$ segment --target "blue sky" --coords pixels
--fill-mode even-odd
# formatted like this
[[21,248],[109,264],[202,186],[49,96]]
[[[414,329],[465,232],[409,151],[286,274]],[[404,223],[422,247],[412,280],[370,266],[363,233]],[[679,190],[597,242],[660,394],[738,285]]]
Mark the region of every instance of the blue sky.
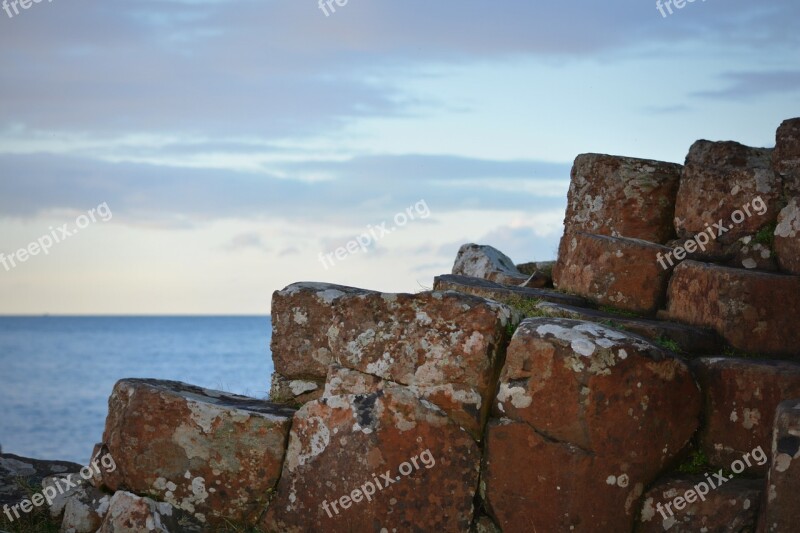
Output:
[[[112,220],[95,222],[50,250],[0,273],[0,313],[156,313],[227,314],[268,313],[271,292],[297,280],[320,280],[391,291],[415,291],[432,285],[432,276],[449,271],[460,243],[492,243],[518,261],[553,259],[561,231],[571,162],[579,152],[601,152],[681,162],[693,140],[701,138],[773,146],[775,129],[783,119],[800,115],[800,4],[787,0],[765,3],[713,0],[692,2],[665,19],[651,1],[489,2],[351,0],[326,17],[316,2],[303,0],[191,1],[56,0],[36,4],[10,18],[0,11],[0,251],[8,255],[104,202],[113,212]],[[325,268],[318,258],[423,199],[431,211],[428,217],[411,221],[369,248]]]

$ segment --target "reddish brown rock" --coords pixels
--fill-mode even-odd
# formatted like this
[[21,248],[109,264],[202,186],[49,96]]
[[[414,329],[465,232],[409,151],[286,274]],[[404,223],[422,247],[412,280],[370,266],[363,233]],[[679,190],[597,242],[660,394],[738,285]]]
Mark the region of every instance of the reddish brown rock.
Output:
[[275,496],[261,525],[268,532],[293,533],[319,531],[331,532],[372,531],[468,531],[473,515],[473,499],[477,490],[480,453],[475,441],[440,409],[405,388],[384,382],[383,389],[368,395],[349,395],[333,396],[305,404],[295,415],[284,470]]
[[719,353],[724,349],[724,344],[714,330],[703,328],[699,328],[675,322],[638,318],[592,309],[575,307],[545,302],[536,305],[536,309],[543,315],[555,318],[568,318],[601,323],[620,330],[639,335],[659,344],[674,344],[679,351],[694,354],[714,354]]
[[679,358],[638,337],[594,323],[567,319],[538,318],[522,321],[509,346],[505,366],[501,375],[496,407],[498,413],[513,420],[525,422],[547,437],[573,444],[598,456],[613,456],[648,475],[656,473],[686,445],[698,426],[701,403],[700,391],[686,364]]
[[795,356],[800,354],[800,277],[744,270],[691,261],[685,261],[674,270],[668,293],[668,310],[670,318],[694,325],[713,328],[733,347],[745,352],[769,355]]
[[[748,147],[734,142],[713,142],[701,140],[692,146],[687,157],[675,206],[675,226],[679,237],[688,238],[706,231],[710,227],[719,241],[723,243],[731,243],[742,237],[755,234],[760,229],[774,222],[779,211],[782,192],[782,180],[772,169],[772,150]],[[743,214],[741,222],[731,217],[737,210]],[[714,229],[714,223],[723,225],[723,229]]]
[[764,531],[771,533],[781,533],[795,531],[800,523],[800,505],[798,505],[798,494],[800,494],[800,398],[781,403],[776,413],[772,445],[773,460],[768,475],[766,505],[763,520]]
[[649,480],[632,469],[622,459],[598,457],[570,444],[554,441],[543,436],[526,423],[502,419],[490,421],[487,433],[481,482],[481,491],[486,507],[504,533],[591,531],[623,532],[632,530],[640,496]]
[[451,274],[479,278],[510,285],[522,285],[529,277],[519,271],[512,260],[500,251],[490,246],[474,244],[464,244],[459,250]]
[[522,287],[516,287],[504,285],[485,280],[463,276],[442,275],[434,278],[434,289],[438,291],[454,291],[490,299],[500,302],[526,300],[551,302],[580,307],[592,306],[586,299],[553,290]]
[[582,154],[577,157],[572,168],[565,223],[567,233],[582,232],[586,233],[640,239],[656,243],[664,243],[674,236],[673,220],[674,206],[680,180],[682,165],[649,160],[597,154]]
[[143,498],[128,492],[119,491],[111,498],[109,506],[102,524],[97,533],[155,533],[198,532],[203,531],[201,526],[167,503],[160,503],[147,498]]
[[[737,479],[729,480],[715,488],[710,487],[708,478],[702,476],[689,477],[663,480],[646,493],[639,523],[636,529],[637,533],[696,533],[700,532],[715,533],[738,532],[742,533],[755,531],[756,519],[763,491],[763,480]],[[709,477],[712,481],[717,478]]]
[[319,378],[299,379],[289,379],[274,371],[271,379],[270,398],[272,402],[283,404],[296,404],[300,405],[309,401],[319,399],[322,395],[325,383],[323,379]]
[[775,171],[783,177],[784,185],[784,193],[786,197],[800,196],[800,118],[793,118],[783,122],[776,133],[776,146],[773,155],[773,166]]
[[109,401],[109,410],[104,437],[105,447],[116,460],[117,467],[112,476],[103,476],[103,482],[112,491],[123,489],[152,496],[185,511],[201,522],[217,523],[226,520],[238,523],[252,523],[263,508],[269,491],[276,485],[280,474],[293,410],[258,400],[169,381],[129,379],[118,382]]
[[273,319],[282,324],[273,334],[273,354],[276,370],[302,367],[301,359],[310,367],[309,376],[318,371],[318,362],[310,354],[326,354],[325,371],[333,363],[410,387],[420,396],[443,409],[478,440],[489,411],[495,382],[509,329],[521,320],[519,314],[507,306],[485,299],[453,292],[431,292],[416,294],[388,294],[320,284],[295,284],[276,294],[273,301],[278,305],[278,312],[273,306]]
[[639,313],[654,313],[664,302],[669,273],[669,267],[662,267],[660,260],[671,251],[669,248],[640,240],[578,233],[565,234],[561,241],[558,261],[554,270],[554,284],[559,289],[585,297],[597,303]]
[[774,233],[774,245],[780,268],[782,271],[793,274],[800,275],[800,196],[791,199],[789,203],[780,213],[777,226]]
[[727,248],[730,258],[725,264],[735,268],[742,268],[750,270],[774,271],[778,270],[777,258],[771,249],[769,243],[757,242],[753,236],[747,236],[740,239]]
[[774,413],[781,402],[796,397],[800,397],[800,364],[786,362],[720,358],[700,358],[691,363],[705,397],[705,423],[700,435],[700,446],[713,466],[729,468],[731,464],[756,448],[760,448],[764,454],[762,461],[754,461],[747,471],[765,475],[769,467],[768,461],[771,444]]

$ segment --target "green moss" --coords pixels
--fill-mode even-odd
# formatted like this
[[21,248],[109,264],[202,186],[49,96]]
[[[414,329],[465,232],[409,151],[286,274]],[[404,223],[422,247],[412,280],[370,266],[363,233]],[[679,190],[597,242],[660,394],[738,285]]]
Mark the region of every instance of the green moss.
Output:
[[542,300],[535,298],[527,298],[519,296],[512,296],[503,299],[502,302],[523,314],[525,318],[534,317],[545,317],[552,316],[536,307]]
[[691,475],[696,474],[701,474],[712,471],[712,467],[709,460],[704,451],[699,449],[693,451],[689,456],[677,469],[678,472]]
[[773,223],[767,226],[766,226],[759,230],[753,238],[753,242],[767,246],[771,250],[773,250],[774,238],[774,234],[777,224]]
[[662,347],[674,352],[679,353],[683,351],[678,343],[672,339],[671,339],[662,336],[655,340],[655,343]]
[[600,310],[606,313],[624,317],[629,317],[636,318],[640,316],[639,314],[629,311],[616,308],[612,306],[600,306]]

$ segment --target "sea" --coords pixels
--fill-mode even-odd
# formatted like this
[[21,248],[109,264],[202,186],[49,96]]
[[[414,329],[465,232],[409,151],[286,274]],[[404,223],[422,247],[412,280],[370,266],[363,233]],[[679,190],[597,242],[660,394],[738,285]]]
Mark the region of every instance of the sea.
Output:
[[263,399],[267,397],[273,368],[270,351],[271,325],[269,316],[215,317],[44,317],[0,317],[0,446],[3,452],[32,458],[66,460],[85,465],[89,460],[94,444],[101,441],[108,405],[108,398],[116,381],[125,378],[154,378],[180,381],[204,387]]

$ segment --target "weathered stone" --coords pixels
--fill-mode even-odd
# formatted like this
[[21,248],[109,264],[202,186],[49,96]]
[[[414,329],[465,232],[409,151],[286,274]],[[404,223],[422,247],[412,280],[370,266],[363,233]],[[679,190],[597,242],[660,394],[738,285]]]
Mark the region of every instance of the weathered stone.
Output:
[[32,459],[10,454],[0,454],[0,504],[15,504],[28,497],[27,486],[40,486],[44,479],[52,475],[80,471],[82,467],[78,464],[64,461],[52,461]]
[[543,262],[529,262],[516,265],[516,268],[523,274],[529,276],[539,272],[547,276],[551,276],[552,270],[555,264],[555,261],[547,261]]
[[800,196],[790,199],[788,205],[779,213],[778,222],[774,235],[774,245],[779,265],[781,270],[788,273],[800,275]]
[[705,396],[705,423],[700,435],[700,446],[714,466],[728,468],[735,461],[759,447],[765,454],[760,466],[756,460],[747,471],[765,475],[769,467],[767,460],[771,449],[772,423],[777,406],[783,401],[800,396],[800,365],[787,362],[721,358],[700,358],[690,363]]
[[552,290],[508,286],[484,280],[464,276],[442,275],[434,278],[434,289],[438,291],[450,290],[491,299],[500,302],[520,299],[538,301],[538,300],[580,307],[587,307],[593,305],[584,298]]
[[[85,483],[81,488],[70,495],[65,501],[61,526],[61,531],[65,533],[95,533],[102,524],[105,515],[110,505],[111,495],[106,494]],[[51,515],[53,510],[51,507]]]
[[503,533],[500,529],[492,520],[492,519],[486,516],[481,516],[477,519],[476,519],[470,532],[473,533]]
[[728,247],[728,254],[730,257],[726,264],[731,267],[740,268],[751,270],[755,269],[765,271],[778,271],[778,266],[775,255],[768,244],[756,242],[753,236],[747,236],[740,239]]
[[128,379],[118,382],[109,400],[109,412],[104,435],[105,446],[116,460],[117,468],[113,476],[103,477],[104,484],[113,491],[124,489],[152,496],[187,512],[202,522],[217,523],[226,519],[239,524],[253,521],[264,506],[268,492],[275,486],[280,475],[293,410],[267,402],[170,381]]
[[327,397],[352,394],[355,395],[369,395],[381,389],[385,381],[375,376],[346,368],[338,365],[332,365],[329,370],[324,391],[324,397]]
[[675,268],[668,290],[668,310],[670,318],[694,325],[714,328],[732,347],[746,352],[785,356],[800,355],[800,276],[781,275],[733,268],[691,261],[686,261]]
[[270,396],[270,401],[277,403],[300,404],[321,398],[324,388],[324,380],[319,378],[311,379],[289,379],[274,371],[271,381]]
[[772,445],[773,460],[768,474],[766,508],[763,517],[764,531],[771,533],[781,533],[795,531],[800,523],[800,505],[798,505],[798,494],[800,494],[800,398],[780,403],[776,413]]
[[634,238],[657,243],[664,243],[674,235],[673,221],[674,205],[680,180],[682,166],[673,163],[597,154],[582,154],[576,158],[572,171],[565,222],[566,233],[581,232],[618,237]]
[[773,155],[773,166],[775,171],[783,177],[784,185],[784,193],[785,197],[800,196],[800,118],[793,118],[783,122],[776,133],[776,146]]
[[566,233],[561,241],[558,261],[554,271],[554,284],[559,289],[585,297],[597,303],[639,313],[654,313],[664,302],[670,270],[662,267],[658,259],[670,252],[669,248],[640,240],[578,233]]
[[526,423],[502,419],[490,421],[487,432],[481,481],[481,493],[488,510],[505,533],[592,531],[615,532],[632,531],[640,497],[649,480],[623,459],[599,457],[568,443],[558,442],[542,435]]
[[[325,369],[333,363],[410,387],[419,395],[442,408],[478,440],[489,412],[495,382],[509,329],[519,322],[521,316],[509,307],[490,300],[454,292],[429,292],[417,294],[390,294],[326,285],[294,284],[274,296],[274,301],[280,301],[281,311],[272,317],[284,326],[273,332],[273,353],[276,368],[288,366],[285,361],[298,357],[300,351],[292,348],[303,345],[302,357],[311,368],[317,363],[307,355],[325,353],[329,361]],[[286,325],[289,321],[298,323],[296,330]]]
[[464,244],[459,250],[452,271],[452,275],[460,275],[485,279],[499,283],[513,285],[519,285],[525,282],[529,277],[519,271],[512,260],[500,251],[490,246],[474,244]]
[[[726,532],[743,533],[755,531],[756,519],[763,491],[763,481],[748,479],[732,479],[716,488],[711,488],[705,476],[691,476],[682,478],[667,479],[660,482],[646,493],[639,523],[636,533],[696,533],[700,532],[713,533],[722,533]],[[698,490],[704,494],[700,496]]]
[[614,456],[649,475],[656,473],[686,445],[698,426],[701,403],[700,391],[686,364],[679,358],[640,338],[594,323],[565,319],[537,318],[524,320],[518,328],[508,348],[506,363],[501,375],[496,407],[498,413],[513,420],[526,422],[539,432],[553,439],[568,442],[599,456]]
[[110,500],[109,507],[102,524],[97,533],[157,533],[200,532],[204,529],[196,522],[167,503],[160,503],[147,498],[143,498],[128,492],[118,491]]
[[536,305],[536,309],[545,315],[555,318],[569,318],[606,324],[613,328],[639,335],[649,340],[659,343],[674,343],[680,351],[693,354],[705,354],[720,353],[724,347],[724,343],[714,330],[704,328],[700,328],[679,323],[660,320],[653,320],[614,314],[598,310],[563,305],[547,302],[543,302]]
[[407,388],[384,382],[381,390],[367,395],[346,395],[326,397],[306,404],[295,414],[284,470],[275,496],[262,523],[265,531],[287,533],[314,531],[338,532],[361,531],[468,531],[473,515],[473,499],[477,488],[480,453],[475,441],[439,408],[419,398]]
[[[727,230],[716,238],[723,243],[730,243],[742,237],[755,234],[760,229],[774,222],[777,217],[782,191],[781,179],[772,169],[772,150],[748,147],[734,142],[713,142],[702,140],[693,144],[687,157],[675,206],[675,226],[679,237],[688,238],[705,231],[721,220]],[[730,216],[739,209],[746,215],[743,207],[747,205],[750,212],[740,223],[734,223]],[[759,197],[765,209],[759,209],[751,203]]]

